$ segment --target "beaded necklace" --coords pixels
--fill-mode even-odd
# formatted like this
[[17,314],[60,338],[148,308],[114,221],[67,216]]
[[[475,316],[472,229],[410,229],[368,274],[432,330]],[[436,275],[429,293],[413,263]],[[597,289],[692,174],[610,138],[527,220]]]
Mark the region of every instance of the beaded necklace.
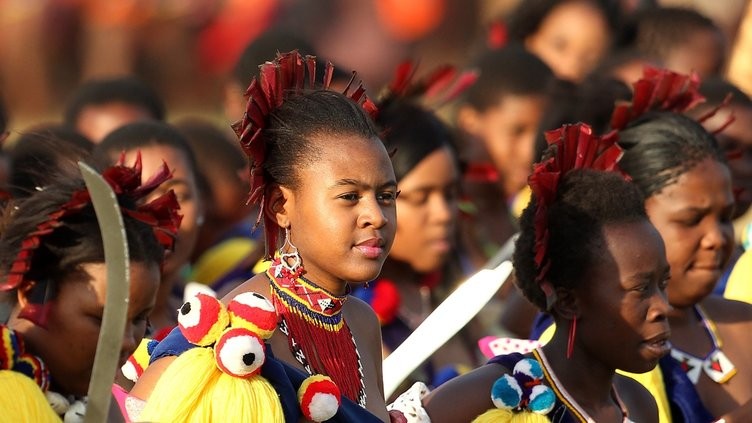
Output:
[[348,295],[335,296],[312,282],[292,272],[277,257],[265,273],[271,283],[272,301],[280,319],[279,328],[287,337],[290,350],[295,358],[309,374],[323,374],[332,378],[344,395],[365,408],[366,398],[362,366],[356,343],[348,326],[342,315],[342,307]]
[[712,380],[717,383],[721,384],[726,382],[737,373],[735,366],[721,350],[722,342],[718,334],[714,323],[706,315],[700,306],[696,305],[694,309],[697,316],[701,321],[712,343],[712,350],[703,358],[701,358],[686,352],[676,347],[672,347],[671,352],[671,357],[678,361],[679,365],[693,384],[697,384],[703,371]]
[[[538,347],[533,352],[534,356],[540,363],[546,379],[548,380],[550,386],[556,395],[572,413],[578,422],[595,423],[594,419],[588,415],[586,411],[578,404],[566,390],[551,369],[546,357],[543,352],[542,348]],[[611,393],[612,397],[621,410],[623,418],[622,423],[633,423],[628,417],[628,413],[626,407],[612,385]]]

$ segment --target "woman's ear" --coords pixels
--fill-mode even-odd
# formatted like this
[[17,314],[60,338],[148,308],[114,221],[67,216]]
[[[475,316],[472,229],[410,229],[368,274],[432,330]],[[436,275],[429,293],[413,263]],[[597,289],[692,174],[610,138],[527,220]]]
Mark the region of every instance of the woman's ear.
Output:
[[293,201],[292,191],[288,188],[277,185],[273,185],[269,187],[267,192],[263,211],[266,217],[276,222],[280,228],[285,228],[290,226],[290,211]]
[[554,311],[563,318],[571,320],[578,316],[579,316],[579,307],[578,302],[573,290],[561,287],[557,287],[555,290],[556,294],[556,301],[553,306]]

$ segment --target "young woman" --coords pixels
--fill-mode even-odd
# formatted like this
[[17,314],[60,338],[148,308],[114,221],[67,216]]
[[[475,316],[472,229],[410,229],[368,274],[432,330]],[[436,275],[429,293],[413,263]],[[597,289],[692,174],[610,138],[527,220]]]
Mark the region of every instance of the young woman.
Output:
[[162,339],[177,323],[175,312],[182,302],[183,274],[197,240],[199,228],[203,222],[204,209],[198,189],[200,176],[192,150],[183,136],[173,126],[160,122],[143,121],[127,124],[115,130],[104,138],[95,148],[93,155],[96,161],[104,166],[114,163],[124,151],[126,155],[126,160],[131,160],[140,153],[144,171],[147,175],[159,168],[163,163],[167,163],[173,172],[173,178],[155,191],[151,196],[157,196],[172,188],[177,197],[183,217],[173,251],[165,258],[165,262],[161,270],[162,276],[155,306],[149,318],[154,331],[153,338]]
[[[24,352],[38,357],[44,365],[36,373],[38,380],[49,386],[48,396],[58,414],[64,414],[74,400],[85,396],[88,390],[106,296],[107,276],[101,235],[94,210],[82,180],[61,179],[8,208],[0,239],[1,289],[13,309],[6,326],[25,342],[16,344],[16,355]],[[159,284],[159,271],[164,255],[164,247],[170,247],[180,221],[175,193],[170,192],[151,203],[143,204],[143,199],[169,177],[169,170],[164,168],[157,178],[144,185],[140,184],[141,170],[138,164],[132,168],[119,165],[105,171],[103,175],[117,193],[122,210],[130,262],[130,293],[127,324],[120,353],[120,365],[124,364],[144,336]],[[4,350],[4,359],[9,357],[8,351]],[[44,367],[50,372],[45,376]]]
[[[381,324],[385,355],[396,349],[433,310],[455,282],[462,278],[460,258],[456,245],[456,226],[458,214],[459,166],[451,132],[433,113],[419,105],[416,99],[394,93],[379,103],[379,113],[376,123],[384,129],[384,142],[388,151],[394,151],[392,160],[396,177],[401,190],[397,201],[398,221],[394,243],[379,278],[355,292],[356,296],[369,302],[376,312]],[[462,335],[454,338],[434,354],[429,363],[421,368],[417,379],[426,381],[435,386],[458,372],[458,367],[474,367],[474,344]]]
[[734,247],[732,222],[734,206],[730,172],[723,152],[714,138],[695,121],[679,114],[665,112],[648,114],[631,123],[620,135],[620,143],[627,150],[619,164],[641,190],[649,217],[664,239],[668,261],[671,267],[671,280],[667,292],[672,309],[668,314],[672,330],[672,355],[661,361],[667,395],[674,406],[674,419],[683,418],[687,421],[723,419],[727,422],[749,420],[752,415],[752,368],[749,364],[752,357],[747,347],[752,340],[752,308],[749,304],[710,295],[723,272]]
[[481,421],[510,421],[517,412],[543,414],[549,421],[646,422],[657,421],[657,409],[648,392],[633,380],[617,375],[616,369],[644,372],[650,371],[669,350],[668,306],[665,291],[669,270],[661,237],[648,220],[639,191],[618,173],[592,170],[614,169],[619,152],[612,139],[594,137],[586,124],[565,127],[548,135],[553,144],[546,159],[536,166],[530,181],[533,197],[521,220],[521,233],[516,245],[514,260],[517,283],[526,297],[540,308],[551,312],[558,327],[551,342],[527,355],[515,354],[495,357],[489,364],[440,386],[423,401],[432,422],[468,422],[496,406],[502,410],[488,412]]
[[[328,90],[328,75],[322,87],[314,87],[312,58],[303,58],[296,52],[281,55],[262,66],[259,78],[254,80],[249,88],[249,100],[246,116],[234,127],[251,161],[252,202],[260,204],[268,256],[273,259],[268,271],[256,275],[228,295],[226,300],[246,292],[254,292],[272,300],[281,328],[268,341],[275,357],[296,374],[324,374],[330,376],[342,392],[343,409],[357,413],[350,421],[388,420],[382,386],[380,329],[376,315],[366,303],[348,295],[351,285],[376,279],[394,239],[397,189],[395,176],[389,156],[365,110],[373,110],[373,106],[360,87],[345,95]],[[153,361],[130,394],[148,401],[159,377],[181,351],[162,351],[158,349],[152,357]],[[286,409],[286,420],[298,421],[300,410]],[[166,347],[179,333],[174,332],[163,343]],[[334,418],[347,419],[340,414]]]

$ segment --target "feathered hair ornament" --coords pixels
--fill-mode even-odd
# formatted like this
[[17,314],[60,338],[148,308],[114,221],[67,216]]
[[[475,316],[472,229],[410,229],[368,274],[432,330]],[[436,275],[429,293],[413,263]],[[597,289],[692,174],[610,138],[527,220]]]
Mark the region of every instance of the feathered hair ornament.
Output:
[[[679,113],[683,113],[706,101],[705,97],[698,91],[701,81],[698,75],[694,72],[688,75],[680,74],[669,70],[646,66],[643,71],[643,76],[633,84],[633,97],[631,102],[622,102],[616,105],[611,118],[611,129],[622,130],[631,122],[650,111],[665,111]],[[722,108],[728,105],[731,100],[730,93],[723,102],[698,118],[698,122],[702,123],[713,116]],[[722,131],[733,122],[734,117],[730,115],[729,119],[711,133],[715,135]]]
[[[265,144],[263,138],[264,130],[268,124],[268,117],[274,110],[280,107],[289,96],[298,94],[307,89],[330,89],[334,68],[330,61],[326,64],[323,79],[319,85],[316,81],[316,57],[308,55],[304,57],[296,50],[286,53],[278,53],[274,60],[261,65],[258,77],[254,76],[244,95],[248,98],[246,109],[242,118],[231,126],[239,139],[240,144],[250,161],[250,195],[247,203],[259,203],[260,209],[254,228],[260,224],[263,216],[267,250],[265,256],[276,249],[279,232],[276,222],[265,216],[263,212],[265,197],[266,182],[263,169],[266,157]],[[377,107],[368,97],[362,84],[354,71],[352,77],[342,93],[358,104],[373,118],[377,113]]]
[[548,144],[547,157],[535,165],[529,180],[529,185],[536,199],[536,207],[534,217],[535,237],[534,252],[538,273],[536,279],[545,295],[548,310],[556,300],[553,287],[546,277],[550,264],[547,254],[549,236],[548,227],[548,210],[555,200],[559,184],[566,174],[577,169],[588,169],[619,172],[628,180],[628,176],[622,173],[616,164],[624,152],[617,144],[618,136],[615,130],[601,137],[594,135],[591,127],[583,123],[565,125],[558,129],[546,132],[545,136]]
[[[31,281],[26,280],[26,273],[30,270],[35,251],[39,248],[45,237],[64,225],[63,220],[80,212],[91,204],[91,195],[85,187],[74,192],[69,200],[52,213],[22,240],[19,250],[4,279],[0,284],[0,291],[9,291],[23,286]],[[158,242],[166,249],[172,249],[182,217],[179,213],[179,205],[174,191],[170,190],[156,199],[132,209],[120,206],[123,214],[151,226]],[[116,165],[108,168],[101,174],[112,188],[118,199],[127,198],[134,202],[144,199],[164,182],[173,176],[165,162],[161,167],[149,180],[142,184],[141,180],[142,166],[140,152],[132,168],[125,165],[125,157],[123,153]],[[44,327],[46,320],[47,304],[30,304],[34,310],[22,310],[22,317],[27,318]],[[42,285],[47,285],[44,293],[44,301],[49,299],[49,283],[38,282]]]
[[410,98],[415,99],[431,108],[437,108],[455,99],[472,85],[474,84],[478,77],[477,71],[473,70],[460,72],[454,67],[450,65],[439,66],[423,78],[415,81],[415,76],[418,66],[413,60],[406,60],[397,67],[393,79],[379,97],[379,107],[383,107],[390,102],[402,98]]

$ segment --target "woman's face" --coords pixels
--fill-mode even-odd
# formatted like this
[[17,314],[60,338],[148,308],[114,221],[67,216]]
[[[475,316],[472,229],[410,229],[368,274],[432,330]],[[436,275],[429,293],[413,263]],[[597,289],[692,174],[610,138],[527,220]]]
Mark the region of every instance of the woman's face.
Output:
[[553,8],[550,12],[542,21],[537,31],[527,37],[524,41],[526,47],[544,61],[554,72],[558,78],[579,82],[596,66],[607,51],[610,44],[610,32],[608,23],[602,12],[588,1],[574,0],[564,2]]
[[587,274],[587,282],[574,290],[579,312],[575,339],[577,347],[573,354],[590,354],[612,367],[638,373],[650,371],[669,350],[668,340],[670,332],[667,316],[670,307],[667,301],[665,289],[670,273],[662,240],[655,228],[646,219],[637,222],[606,225],[603,229],[605,247]]
[[[107,274],[106,265],[102,263],[88,263],[80,266],[80,270],[61,282],[48,316],[47,328],[36,326],[25,320],[17,320],[18,325],[11,323],[12,328],[19,330],[26,341],[27,348],[42,359],[50,370],[54,389],[59,389],[61,393],[79,396],[87,394],[101,325],[106,297]],[[130,286],[126,327],[122,340],[123,344],[120,350],[119,365],[123,365],[144,337],[147,326],[147,319],[154,306],[160,275],[158,266],[154,263],[130,262]]]
[[301,184],[294,189],[282,188],[285,198],[283,221],[278,220],[281,226],[289,225],[292,243],[297,247],[302,258],[307,277],[328,289],[336,291],[343,287],[341,282],[364,282],[372,280],[378,275],[394,239],[396,224],[396,201],[397,191],[396,180],[390,159],[383,144],[377,139],[366,139],[353,135],[318,135],[313,138],[317,158],[295,168]]
[[400,194],[397,200],[398,223],[394,242],[389,257],[407,263],[417,272],[426,273],[438,270],[444,263],[451,249],[457,211],[457,205],[459,174],[453,154],[449,148],[444,147],[433,152],[420,161],[415,167],[400,180]]
[[695,304],[710,294],[721,275],[734,247],[733,238],[732,218],[734,211],[734,199],[732,194],[730,173],[727,167],[711,158],[706,158],[678,178],[676,182],[666,187],[646,200],[645,205],[650,219],[662,236],[666,246],[666,253],[671,269],[671,281],[668,288],[669,301],[675,307],[687,307]]
[[189,260],[197,239],[199,227],[198,218],[203,215],[203,209],[198,191],[196,178],[191,169],[185,153],[173,147],[161,145],[151,145],[127,152],[126,163],[134,163],[137,151],[141,151],[142,161],[142,181],[146,182],[165,162],[172,172],[172,178],[160,185],[145,201],[150,201],[172,189],[175,193],[180,206],[180,214],[183,216],[173,251],[167,253],[163,267],[163,273],[168,277],[174,277]]

